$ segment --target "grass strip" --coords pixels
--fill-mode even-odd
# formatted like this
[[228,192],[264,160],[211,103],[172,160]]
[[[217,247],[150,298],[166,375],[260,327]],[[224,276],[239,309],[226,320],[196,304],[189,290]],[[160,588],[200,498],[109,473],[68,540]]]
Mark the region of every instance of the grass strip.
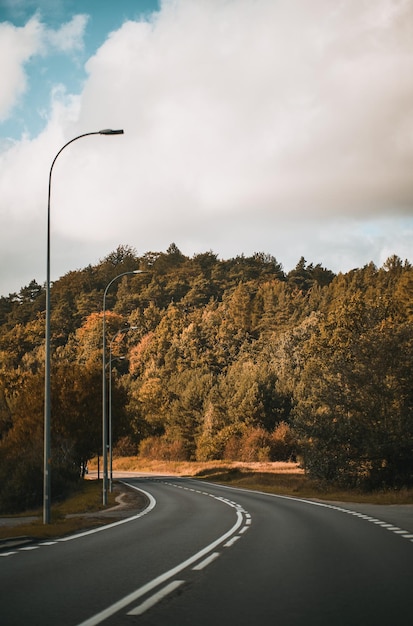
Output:
[[[52,505],[51,512],[51,524],[44,525],[42,519],[42,510],[27,511],[23,514],[7,516],[17,521],[21,518],[35,518],[35,520],[20,524],[0,526],[0,539],[20,537],[41,538],[46,539],[60,537],[84,529],[108,523],[107,519],[98,516],[99,512],[116,505],[116,498],[119,494],[119,488],[116,484],[114,491],[108,494],[108,507],[102,505],[102,481],[94,480],[86,480],[79,483],[79,488],[64,501]],[[93,517],[94,512],[97,516]]]

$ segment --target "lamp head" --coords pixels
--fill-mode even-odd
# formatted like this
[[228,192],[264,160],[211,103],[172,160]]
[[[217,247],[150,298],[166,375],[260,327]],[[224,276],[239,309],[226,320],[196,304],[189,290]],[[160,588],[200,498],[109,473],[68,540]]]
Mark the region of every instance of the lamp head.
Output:
[[97,132],[102,135],[119,135],[124,134],[124,130],[122,129],[117,130],[109,129],[104,129]]

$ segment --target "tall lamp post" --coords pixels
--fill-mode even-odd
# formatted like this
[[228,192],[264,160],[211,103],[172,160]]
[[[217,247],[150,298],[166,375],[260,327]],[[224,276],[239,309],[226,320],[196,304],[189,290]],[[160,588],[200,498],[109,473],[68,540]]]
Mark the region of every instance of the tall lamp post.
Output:
[[50,335],[51,337],[50,324],[50,216],[51,184],[53,167],[58,157],[65,148],[78,139],[92,135],[119,135],[125,132],[122,130],[105,129],[98,131],[85,133],[75,137],[66,143],[58,152],[54,158],[49,173],[48,196],[47,221],[47,258],[46,281],[46,317],[45,340],[45,393],[44,416],[44,467],[43,476],[44,480],[43,501],[43,524],[49,524],[51,515],[51,388],[50,384],[51,358]]
[[105,319],[106,307],[106,295],[111,285],[120,278],[126,275],[144,273],[143,269],[124,272],[114,277],[108,284],[105,289],[103,297],[103,339],[102,362],[102,445],[103,467],[103,484],[102,501],[103,505],[107,505],[108,477],[108,431],[107,408],[106,374],[106,323]]
[[[118,336],[123,335],[132,330],[136,330],[139,328],[136,326],[132,326],[119,330],[113,337],[110,342],[109,351],[109,417],[108,421],[109,435],[109,444],[108,442],[109,450],[109,492],[112,492],[113,478],[113,448],[112,425],[112,347],[114,342]],[[120,359],[124,359],[126,357],[118,357],[114,360]]]

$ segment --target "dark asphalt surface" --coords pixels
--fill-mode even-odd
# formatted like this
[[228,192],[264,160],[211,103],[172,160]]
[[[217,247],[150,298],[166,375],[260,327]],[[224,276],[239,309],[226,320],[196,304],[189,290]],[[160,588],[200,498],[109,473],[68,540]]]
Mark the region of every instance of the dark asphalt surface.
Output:
[[117,526],[70,540],[34,544],[2,554],[0,561],[1,626],[43,625],[80,626],[136,624],[159,626],[271,625],[312,626],[390,626],[409,622],[413,609],[411,582],[413,571],[413,507],[381,507],[374,505],[357,505],[365,517],[345,512],[351,505],[327,505],[227,488],[188,479],[162,477],[158,479],[139,478],[127,480],[154,497],[149,512]]

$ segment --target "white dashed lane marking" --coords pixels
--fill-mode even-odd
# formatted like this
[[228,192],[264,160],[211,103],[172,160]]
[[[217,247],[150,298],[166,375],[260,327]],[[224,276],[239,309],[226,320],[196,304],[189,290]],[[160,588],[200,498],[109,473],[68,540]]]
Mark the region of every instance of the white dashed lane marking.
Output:
[[327,504],[323,503],[322,505],[320,502],[320,505],[358,518],[369,522],[393,533],[403,538],[413,542],[413,534],[409,531],[400,528],[391,523],[378,519],[367,514],[362,513],[341,507]]
[[216,552],[210,555],[205,559],[192,568],[195,571],[199,571],[205,568],[217,558],[220,556],[220,553]]
[[185,582],[184,580],[175,580],[170,583],[156,593],[151,596],[142,603],[127,613],[127,615],[141,615],[151,608]]
[[[164,484],[210,497],[230,507],[235,509],[236,517],[235,524],[226,533],[185,561],[147,583],[127,596],[77,626],[96,626],[113,615],[126,609],[126,614],[132,616],[141,615],[147,611],[186,582],[186,579],[172,580],[177,574],[190,569],[196,572],[201,571],[215,561],[222,553],[215,550],[220,546],[228,548],[241,538],[241,532],[250,528],[247,522],[251,523],[251,517],[239,503],[218,497],[207,492],[190,488],[181,484],[177,484],[164,480]],[[139,599],[143,600],[139,605],[129,608]]]

